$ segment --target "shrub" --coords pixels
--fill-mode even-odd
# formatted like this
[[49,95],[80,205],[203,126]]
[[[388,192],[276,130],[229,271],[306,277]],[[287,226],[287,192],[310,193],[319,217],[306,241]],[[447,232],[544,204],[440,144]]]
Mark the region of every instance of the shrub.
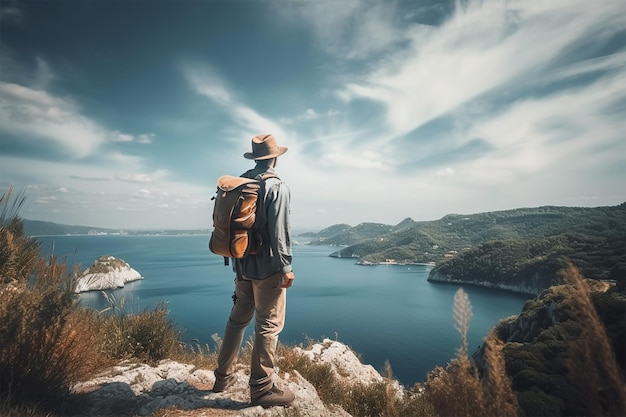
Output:
[[27,414],[31,413],[30,405],[59,406],[71,391],[72,385],[103,367],[104,361],[99,349],[100,339],[94,331],[90,316],[83,314],[77,307],[74,291],[74,280],[66,272],[66,266],[53,257],[46,260],[39,259],[39,244],[25,234],[18,212],[24,201],[23,195],[14,196],[11,189],[0,198],[0,402],[3,408],[9,409],[16,404],[21,404],[18,408]]
[[100,369],[105,363],[99,347],[101,343],[98,335],[93,330],[93,325],[89,315],[82,314],[75,304],[75,296],[71,287],[66,284],[67,278],[63,276],[64,268],[52,258],[49,263],[40,262],[35,272],[32,285],[21,283],[5,284],[0,291],[0,388],[8,403],[19,401],[53,404],[70,393],[72,385]]
[[319,362],[314,362],[291,347],[287,347],[279,344],[277,365],[281,369],[295,370],[314,386],[321,400],[327,405],[339,405],[350,414],[356,417],[378,416],[385,417],[394,417],[409,416],[416,417],[433,415],[433,408],[424,397],[414,392],[408,392],[398,393],[393,386],[393,380],[390,367],[387,362],[387,380],[372,384],[349,384],[341,380],[329,363]]
[[497,338],[495,331],[492,331],[485,341],[485,369],[481,377],[476,367],[467,356],[467,342],[466,333],[468,329],[471,315],[471,305],[467,296],[461,288],[455,296],[454,315],[457,329],[461,335],[462,345],[457,351],[457,356],[448,364],[446,368],[438,367],[428,374],[425,389],[426,398],[434,407],[436,414],[443,416],[513,416],[518,414],[518,406],[517,399],[511,387],[511,382],[506,373],[503,351],[504,343]]
[[30,278],[32,272],[39,258],[39,245],[37,241],[24,234],[23,225],[18,213],[25,201],[23,193],[14,196],[12,187],[8,192],[0,196],[0,284],[18,283],[26,283]]
[[96,331],[102,335],[102,350],[110,359],[121,359],[136,358],[147,362],[154,363],[160,360],[173,357],[178,353],[182,346],[179,341],[180,332],[175,325],[167,316],[168,312],[165,303],[161,303],[151,310],[147,309],[138,314],[131,314],[122,307],[117,306],[100,313],[94,313],[96,324]]

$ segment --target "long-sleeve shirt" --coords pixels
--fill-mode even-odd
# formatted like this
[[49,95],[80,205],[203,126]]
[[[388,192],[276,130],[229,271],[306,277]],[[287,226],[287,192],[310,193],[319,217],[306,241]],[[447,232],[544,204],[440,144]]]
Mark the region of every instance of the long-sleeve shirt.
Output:
[[[242,259],[236,259],[234,263],[235,270],[250,279],[264,279],[279,272],[285,274],[292,271],[292,246],[290,236],[290,190],[284,182],[275,176],[265,180],[263,197],[264,209],[262,213],[257,212],[255,227],[261,236],[262,242],[260,249],[256,254],[248,256]],[[266,172],[275,175],[274,168],[257,167],[244,173],[241,177],[253,178]]]

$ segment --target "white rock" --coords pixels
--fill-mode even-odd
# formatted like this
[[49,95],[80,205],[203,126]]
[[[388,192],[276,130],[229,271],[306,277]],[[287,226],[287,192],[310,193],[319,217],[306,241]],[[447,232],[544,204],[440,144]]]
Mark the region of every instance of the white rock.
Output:
[[298,351],[314,362],[330,363],[336,376],[350,384],[361,383],[366,384],[378,382],[382,382],[384,379],[371,365],[363,364],[351,349],[347,346],[339,342],[325,339],[321,344],[315,344],[308,350],[304,350],[298,347],[294,348]]
[[143,279],[140,273],[131,267],[121,259],[117,259],[112,256],[101,256],[95,261],[93,265],[84,271],[78,279],[75,291],[76,293],[97,290],[112,289],[124,287],[125,283],[137,280]]
[[[234,385],[226,392],[216,393],[209,391],[215,380],[212,370],[198,369],[194,366],[164,359],[155,366],[124,362],[110,370],[107,374],[79,384],[74,387],[76,391],[88,393],[85,399],[90,416],[114,415],[121,404],[134,415],[147,416],[152,415],[158,411],[174,407],[180,410],[204,410],[207,416],[218,410],[229,410],[238,417],[282,417],[293,415],[304,417],[351,417],[348,413],[339,406],[328,406],[323,403],[312,384],[305,379],[295,369],[288,372],[274,372],[275,382],[280,388],[290,388],[297,398],[289,408],[275,407],[266,409],[250,404],[249,381],[249,368],[244,364],[238,364],[236,374],[238,378]],[[293,348],[313,361],[330,364],[336,375],[344,381],[346,385],[378,383],[386,380],[371,366],[362,364],[355,353],[347,345],[326,338],[322,343],[316,344],[305,350],[298,347]],[[391,386],[400,398],[404,390],[397,381],[393,381]]]

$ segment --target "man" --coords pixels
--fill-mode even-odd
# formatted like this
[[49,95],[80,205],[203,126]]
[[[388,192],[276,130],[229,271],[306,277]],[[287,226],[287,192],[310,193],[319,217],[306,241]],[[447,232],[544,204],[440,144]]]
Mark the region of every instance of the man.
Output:
[[[279,334],[284,325],[286,300],[286,289],[291,286],[295,278],[292,268],[292,253],[290,235],[290,191],[286,184],[276,177],[270,177],[265,180],[263,205],[257,213],[257,226],[262,238],[262,245],[257,253],[234,261],[234,268],[236,273],[234,303],[226,327],[218,358],[218,364],[215,374],[214,392],[223,392],[235,383],[234,365],[241,345],[245,329],[255,315],[255,335],[251,363],[249,384],[252,404],[265,407],[289,405],[296,397],[289,389],[280,389],[273,384],[274,360]],[[278,145],[274,136],[269,133],[252,137],[252,152],[246,152],[243,157],[256,161],[256,166],[242,175],[242,177],[253,178],[265,173],[274,174],[278,157],[286,152],[287,148]]]

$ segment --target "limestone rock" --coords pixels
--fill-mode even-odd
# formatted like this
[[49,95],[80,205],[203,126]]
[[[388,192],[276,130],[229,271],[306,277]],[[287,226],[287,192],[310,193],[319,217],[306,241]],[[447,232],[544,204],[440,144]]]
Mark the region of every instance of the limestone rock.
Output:
[[137,280],[143,279],[140,273],[131,267],[125,262],[112,256],[100,256],[94,263],[94,264],[84,271],[78,279],[75,291],[77,293],[96,290],[113,289],[124,287],[125,283]]
[[[289,408],[275,407],[264,409],[250,403],[248,380],[250,370],[243,364],[238,365],[237,382],[225,392],[215,394],[211,391],[215,378],[212,370],[198,369],[191,365],[164,359],[155,366],[125,362],[112,368],[104,375],[74,386],[76,392],[85,394],[86,416],[148,416],[165,409],[190,410],[183,415],[202,416],[278,417],[296,415],[303,417],[351,417],[348,413],[339,406],[327,406],[321,400],[312,384],[302,377],[297,371],[283,372],[279,370],[274,374],[276,385],[291,389],[297,398]],[[311,360],[329,363],[337,374],[347,382],[367,384],[384,380],[370,365],[363,365],[351,349],[339,342],[326,339],[320,344],[313,345],[309,350],[293,348]],[[402,390],[396,382],[393,387]]]
[[315,344],[308,350],[304,350],[298,347],[294,348],[313,362],[322,362],[330,364],[336,376],[351,384],[359,382],[369,384],[367,383],[383,382],[383,377],[370,365],[362,364],[353,351],[347,346],[337,341],[333,341],[329,339],[325,339],[321,344]]

